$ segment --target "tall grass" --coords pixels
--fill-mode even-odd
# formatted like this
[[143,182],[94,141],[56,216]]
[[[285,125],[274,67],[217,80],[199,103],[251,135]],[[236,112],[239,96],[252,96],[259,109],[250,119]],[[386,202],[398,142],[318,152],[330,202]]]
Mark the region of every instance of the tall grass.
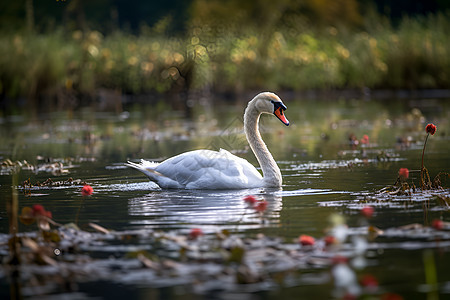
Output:
[[405,18],[395,30],[390,26],[375,27],[366,31],[352,32],[332,27],[320,32],[308,29],[277,28],[261,33],[255,28],[233,29],[222,28],[218,31],[207,26],[192,28],[185,37],[171,37],[145,32],[138,36],[120,32],[104,36],[96,31],[83,33],[78,31],[68,33],[60,31],[44,34],[1,33],[0,38],[0,94],[11,99],[24,98],[35,99],[43,96],[54,97],[67,92],[95,95],[97,89],[105,88],[133,94],[176,92],[185,89],[213,88],[219,91],[239,91],[249,89],[289,89],[293,90],[359,88],[450,88],[450,17],[440,14],[421,18]]

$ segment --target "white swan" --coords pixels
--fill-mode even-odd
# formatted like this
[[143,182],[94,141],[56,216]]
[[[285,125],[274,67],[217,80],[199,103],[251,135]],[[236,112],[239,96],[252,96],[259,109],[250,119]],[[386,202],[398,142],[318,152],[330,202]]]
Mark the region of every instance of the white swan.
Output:
[[256,168],[243,158],[238,157],[223,149],[219,151],[203,150],[198,150],[186,152],[168,159],[160,163],[151,162],[143,160],[138,164],[129,161],[126,165],[142,172],[162,188],[201,189],[239,189],[263,187],[279,187],[283,184],[280,170],[260,135],[258,126],[260,115],[264,113],[273,113],[283,123],[288,126],[289,122],[283,113],[287,108],[278,96],[269,92],[263,92],[254,97],[248,104],[244,114],[244,130],[248,141],[261,167],[263,176],[258,172]]

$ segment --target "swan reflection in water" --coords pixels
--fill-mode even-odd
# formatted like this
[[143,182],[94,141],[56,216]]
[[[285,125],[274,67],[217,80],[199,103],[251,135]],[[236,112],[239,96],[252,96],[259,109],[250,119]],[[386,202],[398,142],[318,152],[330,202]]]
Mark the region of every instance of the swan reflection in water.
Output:
[[[282,206],[282,198],[278,188],[257,188],[257,189],[213,191],[209,190],[181,190],[159,191],[152,192],[143,196],[129,199],[128,212],[132,217],[131,224],[153,229],[164,228],[197,227],[201,226],[205,232],[216,232],[223,229],[235,229],[242,230],[270,226],[279,223],[279,217]],[[259,200],[267,201],[267,208],[263,213],[259,213],[243,200],[246,195],[253,195]]]

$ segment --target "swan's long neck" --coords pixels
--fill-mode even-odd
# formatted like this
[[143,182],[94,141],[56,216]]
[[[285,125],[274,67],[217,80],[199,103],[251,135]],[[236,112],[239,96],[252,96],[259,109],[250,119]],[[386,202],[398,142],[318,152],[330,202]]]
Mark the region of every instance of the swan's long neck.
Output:
[[262,169],[264,181],[264,185],[268,187],[280,187],[282,183],[282,178],[280,170],[259,133],[259,121],[261,113],[255,108],[256,101],[252,99],[249,103],[245,111],[244,118],[244,129],[248,142],[258,161]]

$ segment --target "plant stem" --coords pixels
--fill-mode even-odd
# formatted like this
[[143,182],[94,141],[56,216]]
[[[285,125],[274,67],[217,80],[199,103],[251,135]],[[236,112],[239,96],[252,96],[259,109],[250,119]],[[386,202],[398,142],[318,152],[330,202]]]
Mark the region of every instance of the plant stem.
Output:
[[428,133],[425,140],[422,154],[421,169],[421,187],[423,191],[424,189],[423,175],[424,169],[424,154],[426,146],[427,140],[429,136],[429,133]]
[[18,175],[16,172],[13,172],[12,179],[12,187],[11,200],[7,203],[7,207],[9,222],[9,233],[11,236],[11,240],[9,245],[10,249],[10,264],[16,265],[19,264],[19,249],[20,245],[19,244],[17,235],[18,231],[18,195],[17,191]]
[[17,190],[18,176],[17,172],[13,172],[12,179],[12,188],[11,199],[7,203],[7,207],[9,222],[9,233],[11,237],[9,241],[9,250],[10,254],[9,263],[10,267],[11,267],[9,275],[10,282],[10,291],[11,299],[22,299],[22,295],[21,291],[19,266],[20,264],[20,248],[19,239],[17,235],[18,231],[18,195]]
[[427,299],[438,299],[439,297],[437,287],[438,289],[438,282],[437,277],[436,266],[434,256],[432,250],[427,249],[427,250],[423,252],[423,258],[425,275],[426,283],[430,289],[427,294]]

